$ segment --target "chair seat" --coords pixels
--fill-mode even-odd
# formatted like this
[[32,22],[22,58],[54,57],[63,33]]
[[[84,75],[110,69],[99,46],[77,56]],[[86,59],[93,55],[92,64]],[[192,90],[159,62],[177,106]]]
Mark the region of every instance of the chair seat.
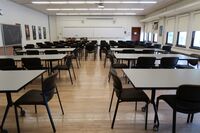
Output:
[[121,100],[124,101],[142,101],[149,102],[149,99],[147,95],[141,90],[137,90],[133,88],[123,88],[123,90],[121,94]]
[[15,102],[15,105],[33,105],[37,104],[42,105],[44,104],[43,96],[42,95],[42,91],[38,90],[31,90],[27,92],[22,96]]
[[115,65],[114,63],[112,67],[115,68],[128,68],[128,65],[124,64],[120,64],[116,63]]
[[171,108],[176,109],[177,112],[187,113],[191,113],[194,112],[192,113],[200,112],[200,104],[198,103],[187,102],[182,100],[177,99],[176,96],[177,95],[162,95],[158,97],[158,99],[162,99],[168,103]]
[[183,69],[194,69],[194,67],[187,65],[176,65],[176,68]]

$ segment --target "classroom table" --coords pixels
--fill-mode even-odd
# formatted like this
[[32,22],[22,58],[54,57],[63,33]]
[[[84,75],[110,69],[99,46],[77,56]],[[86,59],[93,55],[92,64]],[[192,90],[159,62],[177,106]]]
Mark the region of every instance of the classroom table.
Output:
[[[4,123],[6,119],[9,109],[13,104],[13,102],[12,98],[11,93],[17,93],[19,91],[35,79],[41,75],[46,71],[44,70],[23,70],[19,71],[0,71],[0,93],[5,93],[6,95],[7,100],[7,104],[1,124],[0,131],[1,132],[7,132],[4,128],[3,130]],[[43,75],[41,79],[42,81],[43,79]]]
[[133,50],[138,52],[142,52],[144,50],[154,50],[156,52],[164,52],[165,50],[154,48],[111,48],[109,49],[113,52],[122,52],[124,50]]
[[155,104],[155,100],[156,90],[167,90],[176,89],[181,85],[185,84],[200,85],[199,78],[200,80],[200,70],[198,69],[123,69],[124,74],[125,74],[132,84],[136,89],[149,90],[151,90],[151,103],[153,104],[154,112],[155,110],[154,128],[156,131],[159,127],[159,120],[157,112],[157,109]]
[[27,50],[31,50],[29,51],[34,50],[36,50],[40,52],[38,53],[43,53],[47,50],[56,50],[60,53],[65,52],[72,52],[76,49],[74,48],[42,48],[38,49],[24,49],[16,51],[18,53],[26,53]]
[[181,54],[132,54],[128,53],[130,54],[124,53],[115,53],[114,55],[116,59],[121,60],[128,60],[129,62],[129,66],[130,68],[130,63],[131,65],[130,61],[133,61],[133,64],[135,64],[135,61],[140,57],[156,57],[156,60],[161,60],[161,58],[166,57],[178,57],[180,61],[181,60],[186,60],[186,61],[190,59],[198,59],[196,58]]
[[51,72],[53,71],[53,67],[52,62],[55,61],[63,60],[67,55],[68,54],[51,54],[47,55],[18,55],[4,56],[0,56],[0,59],[9,58],[11,58],[15,60],[16,61],[21,61],[22,58],[39,58],[44,61],[49,61],[50,63],[50,68]]

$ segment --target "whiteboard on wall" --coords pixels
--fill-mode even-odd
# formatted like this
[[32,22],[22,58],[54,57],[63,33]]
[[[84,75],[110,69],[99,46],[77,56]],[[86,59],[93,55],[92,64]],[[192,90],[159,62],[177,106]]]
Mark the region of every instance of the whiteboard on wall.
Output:
[[125,37],[125,33],[124,33],[125,31],[123,27],[64,27],[63,30],[63,37],[74,37],[78,38],[82,37],[95,38],[123,38]]

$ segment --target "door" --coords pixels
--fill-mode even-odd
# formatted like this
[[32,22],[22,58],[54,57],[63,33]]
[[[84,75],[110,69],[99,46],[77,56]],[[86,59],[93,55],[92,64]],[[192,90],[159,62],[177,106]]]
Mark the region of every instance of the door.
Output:
[[132,27],[132,41],[140,41],[140,39],[141,27]]

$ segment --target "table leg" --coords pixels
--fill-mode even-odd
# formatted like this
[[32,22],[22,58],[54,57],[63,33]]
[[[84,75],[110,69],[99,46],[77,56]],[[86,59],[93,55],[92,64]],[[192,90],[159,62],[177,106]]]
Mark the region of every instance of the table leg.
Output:
[[6,110],[5,111],[2,122],[1,123],[1,128],[0,126],[1,133],[7,133],[7,130],[3,129],[4,124],[8,113],[9,109],[12,105],[13,104],[11,94],[12,93],[8,92],[6,93],[7,103]]
[[154,121],[154,125],[153,130],[157,131],[159,127],[159,121],[158,117],[157,108],[155,103],[155,99],[156,91],[155,89],[152,89],[151,100],[150,101],[152,105],[153,103],[153,106],[155,114]]

